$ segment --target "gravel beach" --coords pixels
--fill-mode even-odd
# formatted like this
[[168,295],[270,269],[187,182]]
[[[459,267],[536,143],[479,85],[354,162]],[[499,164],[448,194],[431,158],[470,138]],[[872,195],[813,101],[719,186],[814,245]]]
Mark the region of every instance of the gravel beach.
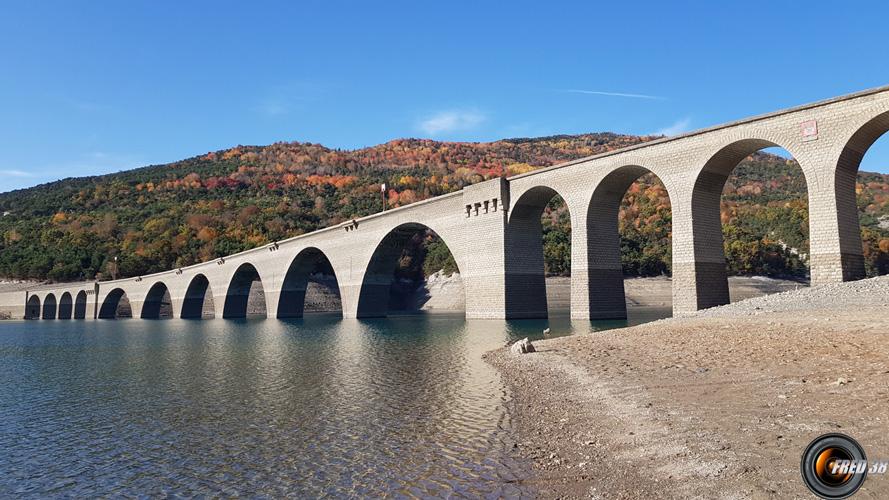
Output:
[[[802,452],[811,440],[826,432],[843,432],[858,440],[871,458],[889,458],[889,277],[809,288],[752,299],[701,312],[692,317],[663,320],[635,327],[535,341],[536,353],[515,356],[505,348],[489,353],[485,358],[500,370],[512,393],[509,405],[518,453],[532,461],[537,474],[531,481],[542,497],[615,498],[813,498],[800,479],[799,465]],[[889,476],[870,476],[855,498],[889,498]]]

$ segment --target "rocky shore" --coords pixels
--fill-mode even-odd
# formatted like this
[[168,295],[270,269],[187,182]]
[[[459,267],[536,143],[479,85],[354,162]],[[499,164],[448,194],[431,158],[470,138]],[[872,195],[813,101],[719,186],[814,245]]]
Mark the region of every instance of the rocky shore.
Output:
[[[799,464],[802,451],[812,439],[826,432],[844,432],[859,440],[870,457],[889,457],[889,436],[886,432],[889,402],[889,276],[868,280],[803,289],[749,300],[706,311],[692,317],[663,320],[635,327],[536,341],[534,354],[514,355],[506,348],[487,354],[487,360],[499,369],[511,392],[509,407],[518,453],[532,461],[537,474],[531,481],[543,497],[617,498],[813,498],[800,480]],[[889,498],[889,476],[870,476],[855,498]]]

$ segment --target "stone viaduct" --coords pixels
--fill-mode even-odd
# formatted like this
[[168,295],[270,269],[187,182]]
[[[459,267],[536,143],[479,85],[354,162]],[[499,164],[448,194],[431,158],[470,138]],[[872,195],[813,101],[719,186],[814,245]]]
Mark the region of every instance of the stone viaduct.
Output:
[[212,296],[216,317],[244,317],[251,282],[262,281],[268,317],[301,317],[308,278],[317,261],[327,259],[335,272],[345,318],[385,317],[393,270],[406,240],[420,228],[432,229],[448,245],[459,267],[465,289],[467,318],[538,318],[547,316],[540,214],[554,195],[561,195],[569,209],[572,229],[571,316],[578,319],[623,318],[626,314],[617,225],[620,200],[632,182],[648,172],[658,176],[668,191],[672,209],[673,313],[679,315],[730,302],[720,220],[720,195],[729,174],[746,156],[766,147],[783,147],[800,163],[808,188],[812,285],[859,279],[864,271],[855,188],[858,166],[865,152],[889,127],[889,87],[883,87],[646,143],[514,176],[481,182],[453,193],[351,221],[219,259],[151,275],[112,281],[60,284],[0,295],[0,304],[19,318],[91,319],[113,317],[119,302],[126,295],[135,318],[157,318],[161,300],[167,293],[176,318],[200,318],[205,294]]

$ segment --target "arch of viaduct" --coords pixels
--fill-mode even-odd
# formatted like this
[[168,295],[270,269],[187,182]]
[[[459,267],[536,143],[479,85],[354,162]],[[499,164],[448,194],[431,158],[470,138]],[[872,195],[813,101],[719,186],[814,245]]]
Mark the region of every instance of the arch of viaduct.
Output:
[[212,295],[217,317],[237,317],[245,315],[248,285],[257,278],[262,282],[269,317],[301,317],[308,276],[317,260],[326,258],[335,272],[345,318],[385,316],[392,271],[406,238],[418,228],[430,228],[444,240],[457,262],[465,286],[466,317],[495,319],[546,317],[546,305],[540,216],[547,202],[557,193],[566,201],[571,219],[571,317],[576,318],[620,318],[626,316],[617,224],[619,204],[629,185],[640,176],[652,172],[665,184],[672,207],[673,314],[680,315],[729,302],[719,203],[723,186],[732,169],[749,154],[768,147],[781,147],[790,152],[802,167],[808,188],[811,276],[813,285],[858,279],[865,275],[855,190],[858,166],[867,149],[889,128],[889,87],[883,87],[647,143],[514,176],[477,183],[462,190],[197,265],[129,279],[45,286],[18,296],[20,310],[26,318],[104,318],[122,296],[128,297],[134,317],[156,317],[161,295],[168,291],[174,317],[198,317],[205,292]]

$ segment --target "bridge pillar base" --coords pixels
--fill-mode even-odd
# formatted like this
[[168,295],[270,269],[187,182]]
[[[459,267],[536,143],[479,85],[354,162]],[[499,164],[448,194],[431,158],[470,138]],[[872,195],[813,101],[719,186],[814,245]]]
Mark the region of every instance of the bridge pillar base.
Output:
[[864,262],[864,258],[862,254],[849,253],[838,253],[834,254],[814,254],[810,255],[811,283],[812,286],[823,284],[858,280],[866,277]]
[[688,315],[699,310],[730,303],[726,267],[724,262],[685,262],[673,264],[673,282],[672,286],[673,300],[673,312],[674,316]]
[[586,303],[576,303],[573,296],[576,289],[584,285],[584,283],[578,283],[575,287],[574,282],[579,279],[572,275],[572,309],[571,318],[576,319],[603,320],[608,319],[626,319],[627,313],[623,272],[622,267],[614,268],[594,268],[587,271],[588,280],[586,284]]

